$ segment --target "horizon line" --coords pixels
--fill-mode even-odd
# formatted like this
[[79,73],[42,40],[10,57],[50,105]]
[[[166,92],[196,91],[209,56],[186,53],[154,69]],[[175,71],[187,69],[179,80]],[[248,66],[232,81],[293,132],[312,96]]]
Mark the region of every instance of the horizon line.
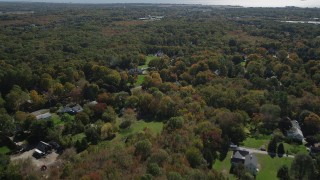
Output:
[[218,6],[222,7],[226,6],[231,7],[253,8],[297,8],[320,8],[320,6],[306,7],[308,6],[289,6],[291,5],[285,6],[252,6],[234,5],[226,4],[222,5],[212,4],[190,3],[156,3],[138,2],[134,3],[126,2],[109,2],[104,3],[98,2],[100,3],[90,2],[59,2],[35,1],[27,1],[21,0],[16,1],[0,0],[0,3],[35,3],[54,4],[75,4],[99,5],[107,5],[124,4],[128,4],[132,5],[137,4],[156,5],[188,5],[193,6],[191,5],[198,6]]

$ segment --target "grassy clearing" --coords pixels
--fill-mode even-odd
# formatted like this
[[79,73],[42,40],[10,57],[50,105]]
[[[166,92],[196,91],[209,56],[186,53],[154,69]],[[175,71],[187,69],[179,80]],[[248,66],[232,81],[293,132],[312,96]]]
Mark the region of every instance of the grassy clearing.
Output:
[[[255,138],[251,137],[247,138],[243,143],[242,145],[245,147],[254,148],[259,148],[263,145],[264,145],[266,149],[268,146],[268,144],[271,139],[272,138],[268,136],[264,136],[264,137]],[[305,149],[307,148],[303,145],[293,144],[283,143],[284,145],[285,153],[288,149],[288,153],[291,155],[298,154],[298,153],[302,153],[306,154],[309,152]],[[278,145],[280,144],[279,142]]]
[[[146,57],[146,61],[144,65],[138,66],[138,68],[148,68],[148,66],[151,60],[155,59],[157,57],[153,55],[149,55],[147,56]],[[138,78],[135,84],[136,86],[140,86],[144,80],[145,75],[138,75]]]
[[247,139],[243,142],[243,146],[251,148],[259,148],[263,145],[265,145],[266,149],[267,147],[267,146],[270,140],[270,138],[265,137],[261,138],[257,138],[249,137],[250,138],[245,138]]
[[72,137],[72,142],[75,143],[79,140],[80,141],[87,136],[83,133],[78,133],[80,134],[77,134],[73,136]]
[[256,155],[258,159],[258,163],[260,164],[260,171],[257,176],[256,179],[259,180],[264,180],[277,179],[277,172],[279,168],[283,165],[287,165],[290,168],[293,158],[289,158],[283,157],[281,158],[277,157],[271,158],[269,155],[257,154]]
[[146,61],[144,65],[138,66],[140,68],[147,68],[150,61],[156,58],[157,57],[153,55],[149,55],[147,56],[146,57]]
[[62,125],[66,122],[63,122],[59,116],[60,115],[58,115],[54,113],[54,115],[53,113],[51,119],[56,127],[58,125]]
[[139,86],[143,83],[145,75],[138,75],[138,78],[135,84],[137,86]]
[[142,120],[139,120],[132,124],[130,128],[128,129],[122,130],[120,129],[115,138],[114,141],[118,141],[132,134],[135,134],[139,132],[143,132],[144,129],[147,128],[151,131],[151,133],[155,136],[161,133],[161,132],[163,128],[163,123],[161,122],[146,122]]
[[232,151],[229,151],[226,157],[223,161],[216,160],[216,161],[213,166],[213,169],[217,170],[217,171],[222,173],[227,177],[229,178],[227,179],[233,180],[238,179],[235,176],[229,173],[231,166],[231,161]]
[[1,147],[0,148],[0,154],[6,154],[10,152],[11,151],[7,146],[3,146]]
[[304,145],[293,144],[283,143],[285,151],[285,153],[288,149],[288,154],[296,154],[300,153],[307,154],[309,153]]

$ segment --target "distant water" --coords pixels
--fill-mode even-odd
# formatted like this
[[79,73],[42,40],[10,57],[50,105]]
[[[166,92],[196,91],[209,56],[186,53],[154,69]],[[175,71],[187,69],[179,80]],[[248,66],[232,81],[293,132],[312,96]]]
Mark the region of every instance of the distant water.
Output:
[[193,4],[214,5],[236,5],[248,7],[282,7],[286,6],[309,7],[316,7],[320,8],[320,0],[0,0],[1,1],[8,1],[12,2],[17,1],[39,2],[43,2],[76,3],[160,3],[183,4]]

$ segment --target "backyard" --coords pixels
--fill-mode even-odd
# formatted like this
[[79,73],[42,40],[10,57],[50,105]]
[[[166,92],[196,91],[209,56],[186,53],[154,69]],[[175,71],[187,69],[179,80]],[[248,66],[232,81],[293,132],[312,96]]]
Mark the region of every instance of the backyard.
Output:
[[[271,137],[272,136],[264,136],[258,138],[250,137],[246,138],[246,139],[241,146],[258,149],[262,146],[263,146],[267,149],[269,141],[270,141]],[[299,153],[304,153],[304,154],[308,153],[305,146],[303,144],[299,144],[293,143],[290,144],[283,142],[284,148],[286,153],[288,150],[288,154],[293,155]],[[278,144],[279,146],[279,143]]]
[[[148,65],[150,61],[156,58],[157,57],[153,55],[149,55],[146,57],[146,61],[144,65],[139,66],[137,67],[141,69],[144,68],[148,68]],[[135,84],[136,86],[140,86],[144,80],[145,75],[138,75],[138,76],[137,80]]]
[[[258,163],[260,164],[260,170],[256,178],[258,180],[266,180],[277,179],[276,175],[278,170],[282,165],[287,165],[290,169],[290,166],[293,160],[293,158],[281,157],[283,158],[275,157],[273,158],[268,155],[260,154],[255,154],[258,159]],[[235,175],[230,174],[229,171],[231,167],[231,161],[232,151],[229,151],[226,158],[222,161],[216,160],[215,164],[213,165],[213,169],[223,173],[224,175],[230,179],[236,179]]]

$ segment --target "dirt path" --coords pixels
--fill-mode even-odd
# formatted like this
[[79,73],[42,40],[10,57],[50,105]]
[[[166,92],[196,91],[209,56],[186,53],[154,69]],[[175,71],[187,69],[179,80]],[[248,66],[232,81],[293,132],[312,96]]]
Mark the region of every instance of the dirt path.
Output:
[[32,162],[37,168],[39,168],[44,165],[49,166],[53,164],[57,161],[58,154],[54,152],[53,152],[42,158],[37,159],[32,156],[34,149],[33,150],[27,151],[23,153],[18,155],[14,155],[10,157],[11,161],[22,160],[30,158]]

